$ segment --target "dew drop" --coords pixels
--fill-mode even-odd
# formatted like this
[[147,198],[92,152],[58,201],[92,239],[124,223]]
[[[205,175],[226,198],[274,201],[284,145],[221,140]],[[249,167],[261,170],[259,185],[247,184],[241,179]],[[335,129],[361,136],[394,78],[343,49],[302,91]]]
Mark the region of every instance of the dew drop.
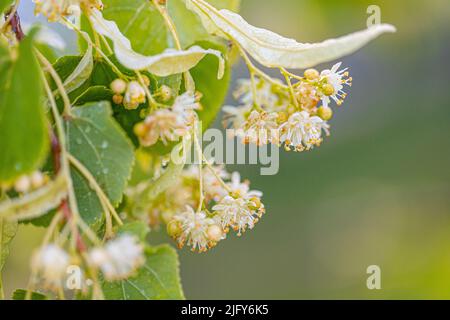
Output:
[[102,149],[106,149],[108,147],[108,143],[106,140],[102,142],[101,147]]

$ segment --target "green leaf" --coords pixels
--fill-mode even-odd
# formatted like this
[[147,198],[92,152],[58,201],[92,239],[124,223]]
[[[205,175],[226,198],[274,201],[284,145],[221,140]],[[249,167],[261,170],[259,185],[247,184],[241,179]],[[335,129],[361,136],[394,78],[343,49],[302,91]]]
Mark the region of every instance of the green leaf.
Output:
[[7,258],[9,254],[9,246],[16,233],[18,224],[16,221],[8,221],[4,218],[0,218],[0,273],[1,273]]
[[44,160],[48,149],[48,130],[43,106],[42,85],[39,67],[32,50],[32,33],[22,41],[18,49],[17,56],[13,59],[9,57],[7,52],[4,48],[0,50],[0,96],[0,181],[10,182],[23,174],[30,173],[38,168]]
[[[27,290],[23,289],[16,289],[12,295],[12,299],[15,300],[25,300],[27,292]],[[48,298],[47,296],[43,294],[38,292],[33,291],[32,290],[30,299],[33,300],[48,300]]]
[[[113,120],[110,104],[106,102],[96,102],[72,109],[72,117],[66,119],[66,133],[69,153],[81,162],[92,175],[113,204],[116,207],[120,202],[128,180],[130,176],[134,158],[133,146],[119,125]],[[95,192],[82,174],[75,169],[71,171],[79,209],[82,216],[90,225],[100,222],[102,217],[102,211],[100,203]]]
[[146,248],[146,264],[141,268],[136,276],[125,280],[108,283],[104,283],[103,288],[106,299],[119,300],[153,300],[184,299],[184,295],[182,289],[180,281],[178,256],[176,250],[168,245],[163,245],[155,247],[150,247]]
[[132,221],[134,222],[127,223],[121,226],[118,231],[118,234],[129,234],[137,236],[140,241],[144,242],[149,232],[149,228],[147,224],[145,222],[141,221]]
[[[202,127],[204,131],[212,124],[221,108],[226,98],[229,86],[231,73],[229,63],[226,64],[224,77],[220,80],[217,79],[215,71],[217,67],[217,61],[216,61],[210,57],[205,57],[196,67],[191,70],[191,74],[195,80],[197,90],[203,94],[203,96],[200,102],[203,108],[198,112],[200,120],[202,121]],[[199,46],[210,47],[223,52],[227,51],[226,47],[205,42],[201,42]]]
[[4,12],[12,3],[14,1],[10,0],[0,0],[0,14]]
[[[147,0],[104,0],[105,8],[102,13],[106,19],[114,20],[124,35],[131,41],[133,49],[138,52],[147,55],[152,55],[160,53],[167,48],[175,48],[174,40],[158,10]],[[186,8],[183,0],[169,0],[167,3],[167,9],[176,27],[179,38],[183,48],[189,47],[194,43],[203,40],[210,40],[215,39],[207,33],[198,17]],[[240,0],[211,0],[211,4],[221,9],[226,9],[237,11],[239,7]]]
[[105,86],[102,86],[98,85],[96,86],[92,86],[90,87],[80,95],[79,95],[73,103],[76,106],[78,106],[86,104],[90,102],[111,101],[112,97],[114,94],[110,89]]
[[104,18],[110,20],[114,20],[123,34],[131,41],[132,46],[135,51],[145,55],[152,55],[160,53],[168,47],[173,47],[173,40],[160,14],[149,0],[103,0],[105,6],[103,13]]

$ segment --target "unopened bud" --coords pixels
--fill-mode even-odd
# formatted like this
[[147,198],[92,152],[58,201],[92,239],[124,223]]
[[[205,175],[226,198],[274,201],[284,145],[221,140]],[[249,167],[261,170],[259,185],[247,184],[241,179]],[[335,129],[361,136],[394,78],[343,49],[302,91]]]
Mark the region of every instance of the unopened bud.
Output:
[[223,237],[223,230],[217,225],[212,225],[208,227],[206,231],[207,237],[210,241],[216,242],[220,241]]
[[170,237],[174,237],[174,238],[180,235],[182,231],[182,229],[179,221],[175,220],[171,220],[167,225],[167,232]]
[[304,77],[309,80],[314,80],[318,79],[320,75],[318,71],[315,69],[307,69],[304,73]]
[[123,100],[123,96],[119,94],[115,94],[112,98],[113,102],[118,105],[122,104]]
[[14,188],[17,192],[22,193],[28,192],[31,186],[31,182],[30,179],[26,176],[22,176],[17,180],[16,181],[14,185]]
[[138,123],[134,126],[133,130],[136,135],[136,136],[141,137],[145,135],[146,131],[146,127],[144,123],[143,122],[139,122],[141,123]]
[[30,178],[32,188],[35,189],[39,188],[45,184],[45,176],[39,171],[37,171],[33,173]]
[[160,94],[161,100],[165,102],[169,101],[172,97],[172,89],[169,87],[165,85],[162,85],[159,90],[160,90]]
[[115,79],[110,85],[111,90],[116,94],[118,94],[119,95],[124,93],[127,87],[127,83],[123,80],[119,78],[117,79]]
[[327,121],[331,119],[333,115],[333,112],[331,108],[323,106],[321,106],[317,111],[317,115],[324,120]]

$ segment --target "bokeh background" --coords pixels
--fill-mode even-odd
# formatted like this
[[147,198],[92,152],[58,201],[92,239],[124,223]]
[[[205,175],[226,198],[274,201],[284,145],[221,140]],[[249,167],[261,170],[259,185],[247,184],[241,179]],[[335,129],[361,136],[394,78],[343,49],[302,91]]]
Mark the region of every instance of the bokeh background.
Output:
[[[181,271],[186,297],[194,299],[443,299],[450,298],[450,27],[450,4],[448,0],[395,0],[378,1],[355,0],[337,1],[315,0],[242,0],[242,15],[252,24],[270,29],[303,42],[313,42],[366,28],[367,7],[372,4],[381,6],[382,21],[397,25],[397,34],[384,36],[357,53],[343,59],[344,65],[350,67],[354,82],[344,106],[337,111],[332,122],[332,136],[319,148],[311,152],[298,154],[281,152],[280,171],[276,176],[259,176],[259,166],[234,167],[251,180],[253,187],[263,191],[267,213],[257,227],[240,238],[232,236],[209,253],[200,255],[181,251]],[[27,225],[21,228],[15,240],[4,277],[7,292],[26,285],[28,270],[28,258],[33,247],[38,245],[43,231]],[[382,290],[368,290],[366,286],[368,265],[380,265],[382,278]],[[245,76],[245,67],[240,63],[235,68],[234,79]],[[26,19],[32,15],[31,3],[22,8]],[[150,240],[161,241],[160,236],[156,235]]]

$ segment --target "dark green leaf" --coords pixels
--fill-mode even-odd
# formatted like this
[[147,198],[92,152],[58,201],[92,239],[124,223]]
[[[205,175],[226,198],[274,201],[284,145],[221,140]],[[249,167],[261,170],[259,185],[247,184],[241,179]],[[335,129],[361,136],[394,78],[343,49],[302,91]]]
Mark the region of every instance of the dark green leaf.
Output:
[[[16,289],[12,295],[12,299],[15,300],[25,300],[27,292],[27,290],[23,289]],[[32,293],[31,291],[31,295],[30,299],[33,300],[48,300],[48,297],[45,295],[41,293],[33,291]]]
[[[110,104],[106,102],[90,103],[80,107],[72,108],[73,117],[66,119],[67,140],[69,153],[79,160],[93,176],[99,185],[108,197],[113,205],[117,206],[120,202],[128,180],[130,176],[134,158],[133,146],[123,131],[113,118]],[[101,206],[96,194],[81,173],[74,169],[72,175],[76,195],[80,212],[85,221],[91,224],[100,222],[102,214]]]

